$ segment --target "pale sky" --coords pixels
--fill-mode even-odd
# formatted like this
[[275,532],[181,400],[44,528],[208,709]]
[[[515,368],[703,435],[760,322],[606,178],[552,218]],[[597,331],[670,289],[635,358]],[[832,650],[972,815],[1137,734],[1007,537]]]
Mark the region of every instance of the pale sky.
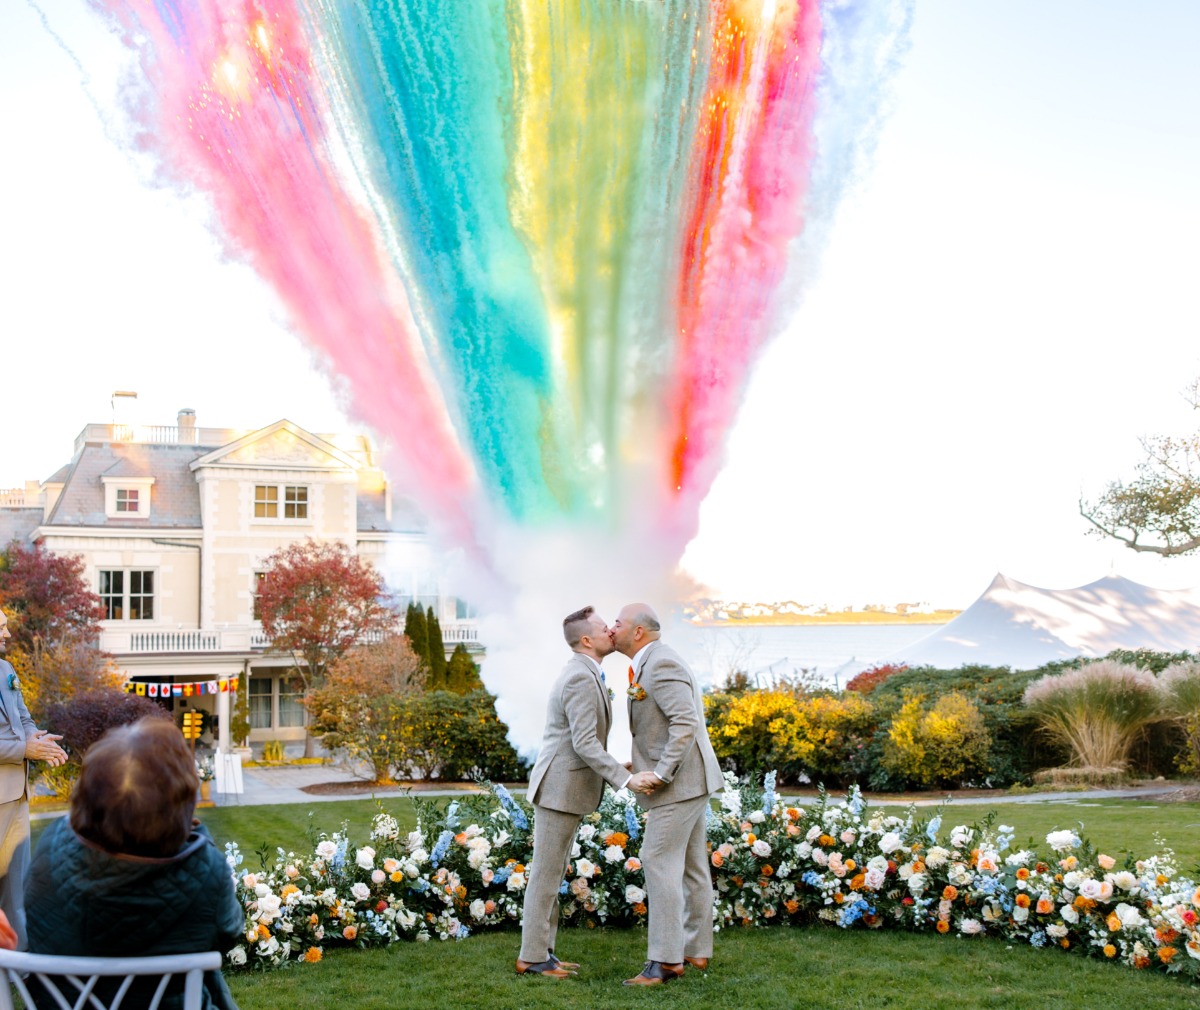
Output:
[[[729,445],[729,462],[703,509],[701,532],[684,557],[687,568],[717,595],[852,604],[925,600],[939,606],[967,606],[997,572],[1050,588],[1083,584],[1112,571],[1161,587],[1200,585],[1200,560],[1158,561],[1085,535],[1076,500],[1133,471],[1141,435],[1197,425],[1180,392],[1200,370],[1200,59],[1200,3],[1154,0],[1136,7],[1110,0],[918,0],[912,40],[871,170],[841,209],[819,274],[787,330],[761,361]],[[70,42],[88,77],[43,26],[37,8],[15,0],[0,7],[0,101],[6,112],[6,156],[0,163],[0,389],[9,435],[0,454],[0,488],[47,476],[69,458],[73,438],[85,423],[108,421],[113,389],[137,390],[141,421],[171,425],[179,407],[193,407],[201,425],[256,427],[284,417],[315,431],[357,430],[323,369],[285,328],[279,303],[245,266],[223,261],[202,200],[151,186],[151,170],[119,145],[115,69],[119,52],[73,0],[45,4],[50,27]]]

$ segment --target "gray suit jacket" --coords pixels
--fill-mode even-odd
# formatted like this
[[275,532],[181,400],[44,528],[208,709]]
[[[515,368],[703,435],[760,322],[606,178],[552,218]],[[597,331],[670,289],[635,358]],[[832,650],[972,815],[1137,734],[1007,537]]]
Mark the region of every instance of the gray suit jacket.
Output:
[[648,808],[711,794],[720,790],[724,784],[718,761],[707,733],[701,692],[686,662],[672,649],[659,640],[646,647],[636,679],[647,695],[643,700],[628,700],[630,726],[633,737],[633,766],[635,771],[651,770],[666,783],[649,796],[638,794],[638,802]]
[[9,688],[10,676],[15,676],[12,664],[0,659],[0,802],[12,802],[25,796],[27,784],[28,764],[25,758],[26,738],[37,730],[26,707],[19,688]]
[[532,804],[567,813],[584,815],[597,809],[602,798],[604,781],[620,789],[630,773],[606,751],[611,719],[611,704],[607,691],[589,659],[580,654],[574,654],[554,684],[547,708],[546,724],[541,749],[530,776],[528,798]]

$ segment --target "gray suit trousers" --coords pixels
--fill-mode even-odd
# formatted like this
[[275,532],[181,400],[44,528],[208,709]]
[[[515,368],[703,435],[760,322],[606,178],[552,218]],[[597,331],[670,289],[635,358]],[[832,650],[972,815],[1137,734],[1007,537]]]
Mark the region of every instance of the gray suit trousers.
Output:
[[524,895],[520,960],[530,963],[539,963],[547,960],[549,951],[554,949],[559,916],[559,891],[565,875],[575,837],[583,816],[535,806],[533,860]]
[[24,796],[17,800],[0,804],[0,893],[0,906],[18,936],[18,949],[25,950],[26,944],[24,897],[24,882],[30,859],[30,829],[28,801]]
[[708,794],[655,807],[647,811],[646,831],[641,851],[641,858],[646,879],[648,911],[648,959],[671,964],[681,963],[684,956],[711,958],[713,949],[713,895],[706,843],[706,813],[709,803]]

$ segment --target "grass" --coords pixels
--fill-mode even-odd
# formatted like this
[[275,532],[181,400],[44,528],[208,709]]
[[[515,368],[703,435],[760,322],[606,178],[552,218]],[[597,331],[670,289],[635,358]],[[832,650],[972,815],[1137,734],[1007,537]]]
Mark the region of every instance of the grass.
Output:
[[[579,976],[561,983],[516,976],[511,967],[519,946],[516,931],[480,935],[458,943],[399,944],[385,950],[329,950],[320,965],[299,964],[270,973],[231,973],[226,977],[242,1010],[325,1007],[333,1003],[365,1010],[412,1006],[487,1005],[489,1010],[532,1010],[589,1004],[614,1009],[648,1006],[750,1010],[821,1007],[921,1010],[939,1006],[1042,1010],[1057,1003],[1099,1010],[1174,1010],[1193,994],[1178,980],[1026,946],[1007,947],[1002,941],[827,928],[781,929],[757,931],[726,930],[718,934],[712,968],[649,992],[621,987],[620,980],[637,973],[645,955],[644,931],[564,929],[558,945],[561,955],[585,964]],[[943,810],[943,830],[984,817],[991,809],[1017,832],[1017,844],[1043,850],[1046,833],[1057,828],[1075,828],[1112,856],[1152,854],[1157,833],[1176,850],[1185,869],[1200,862],[1200,803],[1158,804],[1135,800],[1082,800],[1073,802],[966,805]],[[334,831],[347,821],[353,841],[363,842],[378,806],[372,799],[312,804],[311,808],[298,805],[210,808],[199,812],[219,843],[236,839],[251,862],[259,845],[306,850],[308,829]],[[407,831],[416,821],[411,801],[395,797],[382,803]]]
[[561,954],[584,964],[578,977],[559,982],[515,975],[512,965],[518,946],[516,933],[486,934],[458,943],[403,944],[380,950],[330,952],[319,965],[300,964],[269,974],[229,976],[230,986],[241,1010],[324,1008],[334,1002],[360,1010],[402,1007],[487,1006],[488,1010],[557,1010],[565,1006],[599,1006],[611,1010],[655,1006],[711,1010],[779,1010],[785,1008],[926,1010],[944,1006],[1038,1010],[1057,1005],[1102,1010],[1175,1010],[1192,995],[1179,981],[1029,947],[1008,947],[997,941],[817,929],[723,932],[717,936],[714,961],[706,973],[689,972],[683,980],[649,991],[628,989],[619,983],[640,969],[646,946],[642,931],[566,930],[559,938]]

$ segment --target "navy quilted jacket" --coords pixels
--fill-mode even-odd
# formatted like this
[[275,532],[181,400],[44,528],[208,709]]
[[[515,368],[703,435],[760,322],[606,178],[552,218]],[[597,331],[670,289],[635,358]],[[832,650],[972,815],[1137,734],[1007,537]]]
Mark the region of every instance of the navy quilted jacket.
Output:
[[[114,957],[228,950],[240,942],[245,917],[235,895],[230,868],[204,827],[197,827],[179,854],[164,860],[116,856],[87,846],[72,830],[65,816],[44,831],[28,872],[25,901],[30,952],[45,954]],[[226,1010],[238,1010],[219,972],[209,972],[205,980],[205,1006]]]

